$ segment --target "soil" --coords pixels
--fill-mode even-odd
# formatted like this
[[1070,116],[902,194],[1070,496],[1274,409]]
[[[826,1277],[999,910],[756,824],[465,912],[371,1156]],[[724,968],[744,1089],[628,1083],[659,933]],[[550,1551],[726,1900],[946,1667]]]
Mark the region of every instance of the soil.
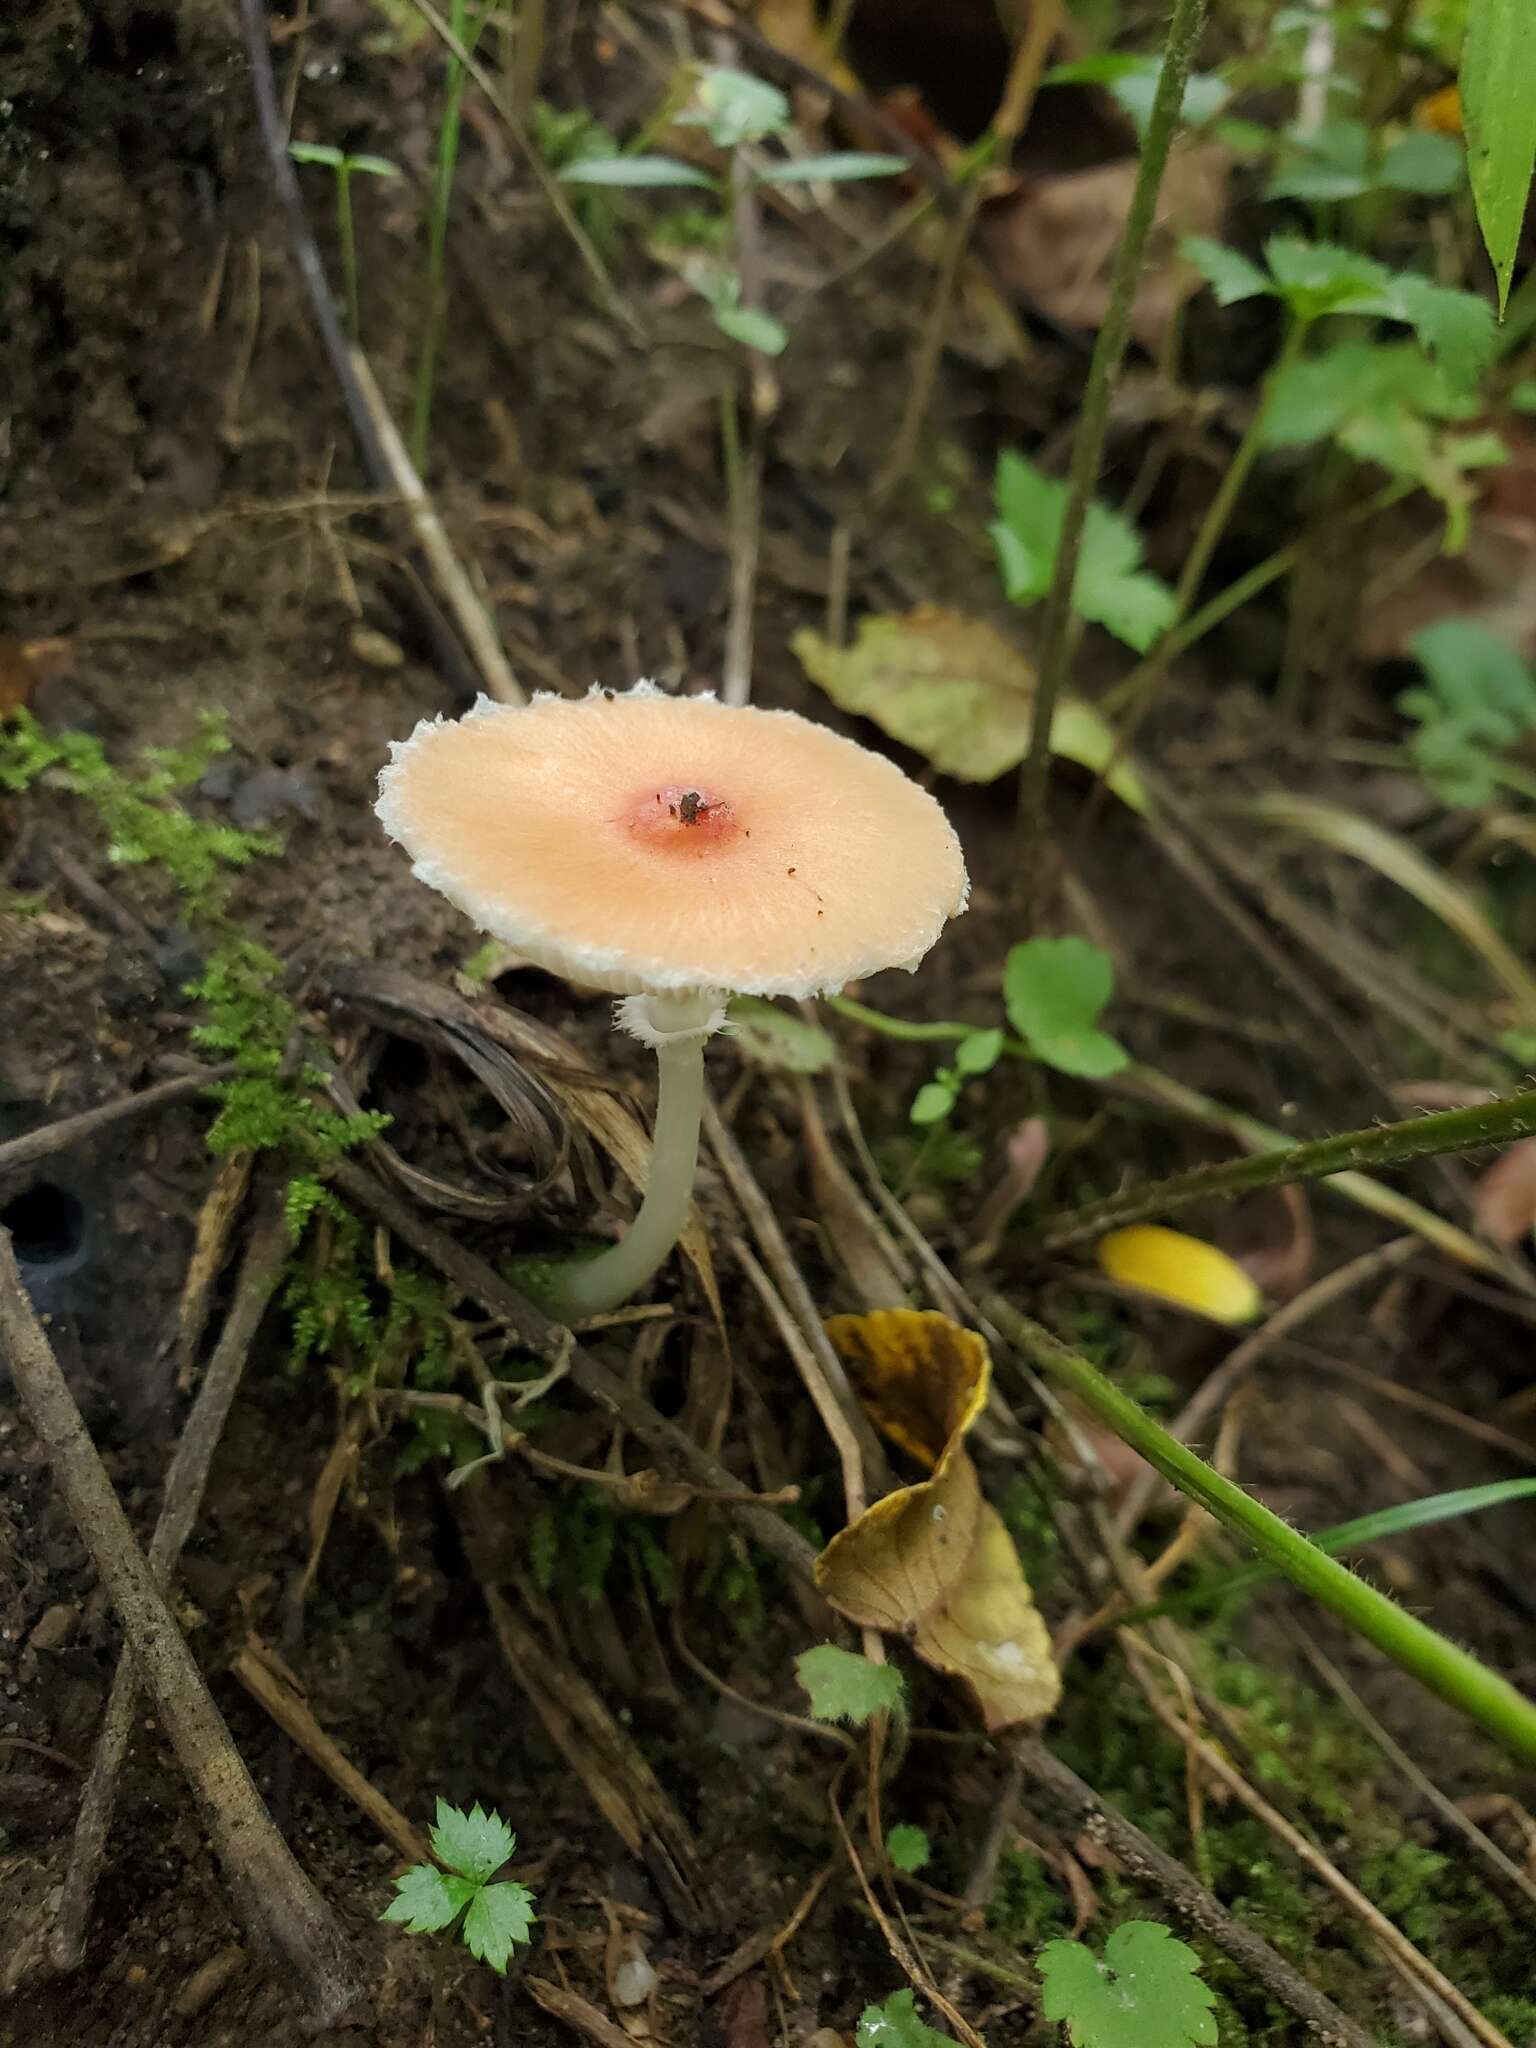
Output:
[[[397,530],[378,510],[320,516],[321,495],[366,489],[269,192],[244,61],[222,6],[42,0],[0,28],[0,229],[4,252],[0,536],[12,643],[61,638],[70,655],[34,692],[42,724],[98,734],[114,759],[186,740],[206,711],[223,717],[233,748],[189,800],[201,815],[275,828],[285,849],[240,881],[239,915],[286,960],[315,1017],[355,1048],[361,1028],[322,994],[343,963],[378,962],[446,985],[476,946],[462,920],[410,879],[370,814],[371,784],[391,738],[463,701],[433,666]],[[361,1948],[367,1990],[339,2033],[375,2048],[570,2041],[570,2030],[450,1945],[377,1926],[399,1855],[267,1719],[227,1670],[250,1630],[281,1646],[319,1721],[372,1783],[420,1826],[437,1798],[493,1804],[517,1825],[548,1935],[536,1961],[605,2011],[603,1945],[626,1914],[660,1974],[652,2039],[745,2047],[853,2025],[862,2004],[900,1981],[884,1943],[841,1881],[790,1948],[787,1968],[707,2000],[702,1980],[747,1937],[783,1923],[830,1852],[821,1761],[801,1739],[714,1692],[644,1632],[628,1581],[540,1612],[642,1748],[697,1841],[699,1911],[684,1918],[612,1832],[510,1678],[437,1467],[402,1472],[399,1435],[371,1422],[358,1441],[300,1632],[284,1622],[326,1465],[356,1413],[339,1376],[286,1370],[287,1333],[274,1313],[255,1351],[180,1578],[176,1607],[233,1735],[301,1862]],[[715,467],[713,357],[641,249],[609,256],[658,339],[639,352],[594,295],[568,241],[474,99],[449,248],[452,319],[435,403],[431,476],[449,533],[492,604],[514,665],[533,686],[710,685],[720,668],[728,561]],[[185,1060],[195,945],[150,877],[109,865],[91,814],[55,789],[0,800],[0,871],[25,908],[0,918],[0,1139],[163,1079]],[[176,1381],[176,1309],[213,1171],[197,1103],[116,1125],[1,1194],[33,1288],[134,1525],[147,1534],[185,1403]],[[80,1973],[35,1977],[0,2009],[3,2048],[232,2048],[312,2039],[289,1988],[254,1956],[204,1976],[242,1937],[168,1749],[141,1721]],[[19,1408],[0,1404],[0,1947],[10,1954],[58,1876],[118,1647],[108,1607]],[[1076,889],[1168,1002],[1116,1014],[1139,1057],[1298,1131],[1362,1122],[1378,1110],[1343,1057],[1262,1029],[1294,1008],[1260,965],[1149,856],[1136,828],[1063,776],[1057,821]],[[766,491],[756,694],[871,738],[811,690],[787,642],[824,615],[832,528],[860,511],[898,419],[927,268],[902,254],[809,297],[787,356]],[[363,0],[331,0],[275,48],[303,132],[392,158],[406,177],[359,192],[363,335],[396,418],[406,418],[438,70],[428,44],[398,40]],[[1241,1476],[1305,1528],[1408,1496],[1508,1475],[1507,1461],[1423,1417],[1276,1360],[1245,1417]],[[1450,1286],[1416,1278],[1318,1322],[1308,1343],[1483,1418],[1529,1382],[1525,1327]],[[1380,1560],[1398,1592],[1529,1691],[1536,1682],[1522,1511],[1512,1508]],[[977,906],[914,988],[898,977],[859,992],[896,1013],[977,1014],[1013,938],[1009,795],[946,786],[978,883]],[[851,587],[856,612],[933,599],[998,619],[995,573],[958,524],[914,497],[859,529]],[[1028,367],[952,359],[937,392],[939,427],[980,471],[1003,442],[1037,439],[1067,415],[1083,357],[1039,330]],[[716,1082],[825,1307],[851,1307],[802,1180],[792,1096],[721,1048]],[[789,1663],[809,1639],[794,1593],[767,1568],[756,1626],[725,1595],[717,1558],[711,1590],[684,1603],[693,1650],[748,1699],[796,1708]],[[1535,1792],[1417,1688],[1308,1618],[1374,1712],[1452,1796]],[[958,1890],[997,1796],[996,1758],[915,1743],[900,1802],[946,1844],[942,1885]],[[725,1277],[727,1328],[783,1469],[833,1498],[832,1464],[734,1271]],[[469,1079],[391,1040],[373,1076],[406,1157],[465,1165],[443,1102]],[[570,35],[560,14],[551,90],[628,133],[653,89],[642,62],[606,40]],[[1285,746],[1254,697],[1180,702],[1162,740],[1182,770]],[[986,1165],[969,1183],[919,1192],[913,1210],[946,1248],[962,1244],[1007,1130],[1032,1107],[1024,1081],[1000,1076],[974,1118]],[[643,1101],[646,1077],[608,1037],[603,1006],[518,970],[495,993],[561,1032]],[[1230,1341],[1203,1325],[1117,1304],[1129,1359],[1190,1390]],[[848,1054],[871,1135],[899,1143],[924,1049],[855,1039]],[[1121,1139],[1120,1172],[1166,1171],[1224,1147],[1150,1121]],[[1083,1327],[1104,1305],[1068,1268],[1031,1272],[1035,1307]],[[1320,1271],[1379,1241],[1374,1225],[1316,1201]],[[497,1475],[501,1540],[518,1547],[553,1492]],[[597,1466],[608,1441],[573,1405],[551,1441],[562,1456]],[[1405,1071],[1391,1026],[1355,1018],[1383,1078]],[[1275,1619],[1253,1629],[1248,1647],[1296,1670],[1296,1644]],[[1417,1800],[1390,1783],[1407,1838],[1446,1845]],[[1037,2036],[1027,2006],[991,2025],[998,2048]],[[1189,1003],[1256,1021],[1255,1035],[1189,1020]],[[651,1389],[666,1408],[684,1391],[672,1346]],[[1391,1444],[1363,1442],[1342,1397],[1364,1401]],[[934,1687],[921,1712],[953,1735],[968,1724]],[[846,257],[811,221],[807,272]],[[333,262],[321,173],[304,186]],[[736,1419],[725,1448],[745,1472],[749,1427]],[[684,1329],[705,1328],[703,1300],[680,1293]],[[1245,1225],[1270,1239],[1281,1225],[1259,1204]],[[714,1542],[690,1525],[672,1555]],[[492,1254],[495,1234],[448,1223]]]

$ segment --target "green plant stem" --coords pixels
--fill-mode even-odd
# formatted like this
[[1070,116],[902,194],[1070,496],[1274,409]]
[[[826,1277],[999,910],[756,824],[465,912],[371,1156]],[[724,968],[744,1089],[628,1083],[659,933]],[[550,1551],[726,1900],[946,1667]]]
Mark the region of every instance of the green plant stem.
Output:
[[1522,1761],[1536,1760],[1536,1707],[1508,1682],[1337,1562],[1173,1437],[1100,1372],[1041,1325],[1017,1313],[1005,1300],[993,1295],[983,1304],[986,1316],[1025,1359],[1065,1388],[1171,1483],[1404,1670],[1477,1723]]
[[[1171,627],[1161,643],[1099,700],[1099,708],[1112,712],[1134,702],[1154,683],[1163,668],[1272,583],[1294,570],[1304,558],[1309,542],[1301,539],[1287,544],[1243,574],[1188,617]],[[1316,538],[1332,536],[1366,520],[1400,502],[1419,487],[1414,480],[1398,479],[1329,523]]]
[[1536,1089],[1499,1100],[1347,1132],[1204,1167],[1127,1189],[1059,1215],[1044,1239],[1044,1249],[1054,1251],[1092,1239],[1115,1227],[1173,1213],[1205,1199],[1351,1171],[1402,1165],[1423,1158],[1509,1141],[1536,1133]]
[[[409,446],[412,461],[419,474],[425,471],[436,370],[445,308],[446,238],[461,130],[462,105],[469,69],[456,50],[449,51],[433,187],[426,270],[427,307],[415,374],[412,423]],[[463,48],[469,19],[468,0],[450,0],[448,25],[455,41]]]
[[826,998],[827,1007],[888,1037],[909,1042],[948,1042],[961,1039],[984,1027],[952,1022],[919,1023],[896,1018],[872,1009],[849,997],[838,995]]
[[343,269],[348,336],[354,346],[360,345],[360,313],[359,284],[354,222],[351,194],[351,166],[345,160],[336,167],[337,219]]
[[1045,603],[1029,748],[1021,770],[1019,796],[1022,872],[1029,877],[1043,820],[1050,762],[1050,736],[1056,708],[1066,683],[1072,644],[1073,597],[1083,531],[1101,463],[1112,394],[1128,340],[1135,291],[1169,152],[1179,125],[1183,99],[1195,48],[1207,16],[1209,0],[1176,0],[1141,153],[1135,189],[1113,267],[1107,312],[1096,339],[1075,436],[1052,584]]
[[516,26],[510,94],[510,108],[513,119],[525,127],[529,121],[537,100],[546,40],[546,0],[521,0]]
[[1254,464],[1262,450],[1265,431],[1281,381],[1298,360],[1312,323],[1292,313],[1281,349],[1265,379],[1254,412],[1203,519],[1186,559],[1175,589],[1176,619],[1182,620],[1197,593]]

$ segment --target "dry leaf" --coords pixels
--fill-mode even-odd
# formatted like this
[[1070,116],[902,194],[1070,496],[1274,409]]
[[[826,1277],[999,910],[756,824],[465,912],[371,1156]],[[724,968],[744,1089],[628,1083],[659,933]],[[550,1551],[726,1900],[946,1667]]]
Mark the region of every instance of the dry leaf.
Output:
[[1055,1707],[1060,1693],[1060,1681],[1047,1628],[1035,1604],[1012,1538],[997,1511],[983,1503],[973,1553],[946,1604],[920,1624],[912,1647],[926,1663],[964,1681],[975,1697],[987,1732],[1045,1716]]
[[24,639],[0,634],[0,717],[28,707],[39,684],[67,675],[73,662],[73,642],[62,637]]
[[1137,1224],[1109,1233],[1097,1246],[1098,1264],[1109,1277],[1139,1291],[1196,1311],[1216,1321],[1231,1324],[1250,1322],[1262,1307],[1262,1295],[1254,1279],[1234,1260],[1211,1244],[1165,1226]]
[[984,1409],[990,1382],[990,1359],[984,1339],[937,1312],[893,1309],[828,1319],[827,1332],[846,1365],[859,1398],[876,1427],[927,1469],[936,1473]]
[[[1036,683],[1035,667],[1023,651],[989,623],[931,603],[900,615],[867,615],[859,620],[854,644],[841,648],[807,628],[796,634],[791,645],[809,675],[844,710],[869,718],[893,739],[925,755],[939,770],[963,780],[989,783],[1018,765],[1027,751]],[[1053,752],[1097,771],[1115,762],[1108,775],[1109,786],[1133,809],[1145,807],[1145,791],[1129,762],[1117,759],[1118,746],[1110,727],[1088,705],[1069,699],[1058,707],[1050,737]]]
[[829,1544],[816,1561],[816,1582],[833,1606],[857,1623],[908,1634],[919,1657],[967,1685],[989,1731],[1048,1714],[1059,1696],[1059,1678],[1048,1637],[1005,1524],[985,1502],[963,1439],[986,1405],[991,1361],[982,1338],[935,1311],[888,1310],[831,1319],[827,1328],[865,1408],[880,1429],[932,1471],[932,1478],[885,1496]]
[[[1111,264],[1123,235],[1138,168],[1135,159],[1042,177],[1024,186],[1011,206],[992,210],[985,223],[986,244],[1000,276],[1052,317],[1071,327],[1097,329],[1107,312]],[[1222,235],[1232,158],[1226,149],[1216,143],[1185,141],[1171,152],[1158,200],[1156,223],[1138,279],[1132,317],[1133,332],[1144,348],[1154,355],[1173,315],[1199,282],[1177,248],[1185,234]]]
[[1484,1234],[1501,1247],[1512,1248],[1536,1228],[1536,1138],[1525,1138],[1511,1145],[1480,1177],[1472,1189],[1471,1201],[1475,1220]]

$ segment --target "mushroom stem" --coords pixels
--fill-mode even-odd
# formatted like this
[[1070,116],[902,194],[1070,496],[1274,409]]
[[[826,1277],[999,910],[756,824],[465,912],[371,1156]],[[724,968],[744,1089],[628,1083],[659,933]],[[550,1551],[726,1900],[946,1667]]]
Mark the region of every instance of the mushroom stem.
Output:
[[562,1313],[577,1317],[601,1314],[620,1306],[646,1285],[664,1263],[676,1243],[686,1220],[696,1172],[703,1098],[703,1046],[722,1019],[717,996],[640,996],[620,1006],[624,1026],[654,1046],[658,1061],[659,1091],[651,1161],[641,1208],[622,1241],[593,1259],[576,1262],[555,1275],[554,1292]]

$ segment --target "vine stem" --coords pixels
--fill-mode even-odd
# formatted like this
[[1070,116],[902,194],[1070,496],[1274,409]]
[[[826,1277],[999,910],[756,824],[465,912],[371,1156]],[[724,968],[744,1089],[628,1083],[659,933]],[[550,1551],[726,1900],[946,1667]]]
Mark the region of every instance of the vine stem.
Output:
[[1168,156],[1180,123],[1183,99],[1195,48],[1207,17],[1209,0],[1176,0],[1125,227],[1116,252],[1106,314],[1098,334],[1087,377],[1073,450],[1052,582],[1045,604],[1029,747],[1021,769],[1019,795],[1021,869],[1029,876],[1042,827],[1050,759],[1050,737],[1056,706],[1064,687],[1072,649],[1073,595],[1084,527],[1100,468],[1112,395],[1129,337],[1135,290]]
[[1536,1089],[1491,1102],[1368,1127],[1194,1169],[1156,1182],[1140,1184],[1058,1215],[1044,1238],[1043,1249],[1054,1252],[1096,1237],[1110,1229],[1175,1212],[1205,1199],[1351,1171],[1402,1165],[1423,1158],[1524,1138],[1536,1132]]
[[1024,1359],[1064,1387],[1173,1485],[1431,1691],[1475,1721],[1517,1757],[1536,1760],[1536,1707],[1505,1680],[1336,1561],[1168,1433],[1113,1383],[1041,1325],[1018,1313],[1002,1298],[991,1295],[983,1305],[985,1315]]

